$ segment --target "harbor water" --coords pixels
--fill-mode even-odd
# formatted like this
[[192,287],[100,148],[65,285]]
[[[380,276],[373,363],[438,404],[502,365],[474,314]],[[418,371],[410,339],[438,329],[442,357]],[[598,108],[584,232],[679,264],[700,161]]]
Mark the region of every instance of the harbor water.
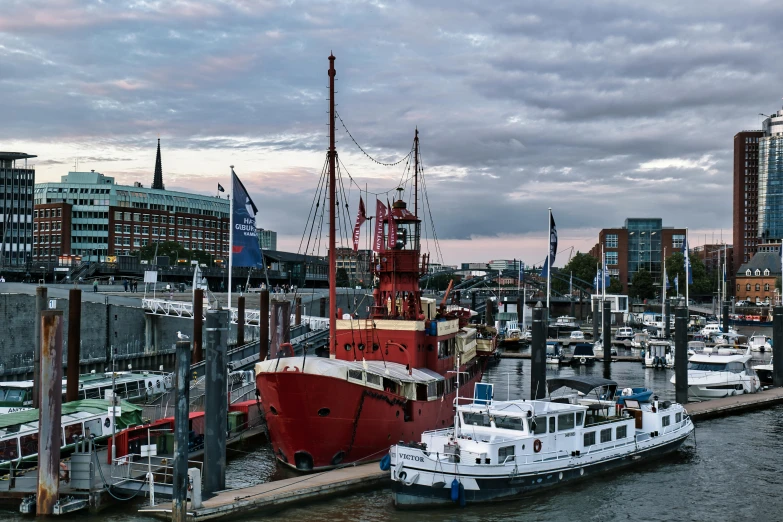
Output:
[[[678,452],[654,462],[645,463],[617,473],[600,476],[529,496],[526,500],[439,510],[399,512],[392,507],[389,490],[370,491],[312,504],[270,515],[250,515],[230,520],[258,521],[262,520],[399,521],[564,521],[704,521],[783,520],[783,498],[779,494],[783,485],[783,405],[769,409],[699,422],[695,433]],[[280,477],[269,446],[259,444],[229,451],[227,487],[242,487]],[[504,359],[486,372],[484,380],[495,385],[495,398],[499,400],[528,398],[530,390],[530,360]],[[611,377],[621,386],[644,386],[652,389],[663,399],[674,400],[674,387],[669,381],[674,370],[643,369],[639,363],[618,362],[611,365]],[[105,522],[140,522],[149,519],[136,513],[141,501],[118,504],[96,516],[74,515],[58,518],[70,522],[91,518]],[[599,360],[594,366],[574,369],[566,367],[546,369],[548,378],[573,374],[603,376],[603,365]],[[20,521],[29,519],[12,510],[2,510],[0,520]]]

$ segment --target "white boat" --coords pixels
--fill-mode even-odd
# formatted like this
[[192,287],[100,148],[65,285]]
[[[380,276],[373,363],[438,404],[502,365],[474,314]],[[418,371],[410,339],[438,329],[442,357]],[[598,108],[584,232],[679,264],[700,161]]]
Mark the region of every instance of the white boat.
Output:
[[706,344],[702,341],[689,341],[687,345],[687,354],[689,357],[693,355],[698,352],[702,351],[706,349]]
[[561,316],[556,318],[555,322],[551,326],[555,327],[562,331],[568,331],[581,329],[575,317],[565,316]]
[[562,346],[559,342],[555,341],[547,341],[546,346],[546,364],[559,365],[563,363],[564,359],[563,351]]
[[767,336],[763,335],[754,335],[749,338],[748,345],[751,351],[758,352],[772,352],[771,338]]
[[772,357],[768,364],[764,364],[755,366],[753,368],[759,378],[760,383],[763,385],[773,385],[773,361],[774,357]]
[[[490,385],[478,383],[474,397],[487,397],[456,404],[455,427],[424,432],[419,442],[391,446],[389,456],[382,461],[382,468],[391,471],[393,504],[399,508],[442,506],[457,503],[461,505],[518,498],[533,491],[582,479],[590,480],[597,474],[655,459],[678,448],[693,430],[693,424],[681,405],[667,401],[642,404],[632,400],[626,401],[626,408],[605,407],[601,404],[584,405],[542,400],[493,401],[491,394],[483,393],[477,388]],[[606,381],[616,387],[615,381],[593,378],[551,379],[548,383],[550,393],[564,385],[586,394],[595,387],[595,381]]]
[[[752,357],[749,349],[743,354],[727,355],[707,353],[697,353],[690,357],[688,367],[688,397],[697,400],[711,399],[756,392],[760,390],[760,380],[750,363]],[[676,384],[676,376],[672,376],[671,382]]]
[[616,341],[622,341],[633,340],[634,336],[634,330],[630,327],[620,327],[617,331],[615,337]]
[[585,338],[584,333],[580,330],[576,330],[571,332],[570,337],[571,340],[578,340],[583,341]]
[[[118,398],[132,402],[150,399],[172,389],[172,374],[156,371],[116,371],[114,375],[115,394]],[[12,381],[0,382],[0,414],[32,409],[32,394],[34,383],[31,379],[27,381]],[[84,374],[79,376],[78,400],[91,399],[107,399],[106,391],[112,391],[112,372]],[[63,401],[65,403],[66,387],[66,379],[62,379]]]
[[639,350],[642,349],[646,349],[649,343],[650,339],[649,333],[646,330],[641,332],[635,333],[631,342],[631,348]]
[[644,366],[647,368],[672,368],[674,365],[674,356],[671,343],[667,341],[653,340],[649,344],[645,352]]

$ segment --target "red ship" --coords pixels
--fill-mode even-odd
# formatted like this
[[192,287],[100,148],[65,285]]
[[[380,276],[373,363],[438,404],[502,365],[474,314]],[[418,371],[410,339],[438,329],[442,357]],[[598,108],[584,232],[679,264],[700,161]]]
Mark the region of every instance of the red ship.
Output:
[[[329,357],[282,357],[274,355],[256,365],[257,387],[261,394],[271,442],[277,459],[285,465],[301,471],[323,470],[348,463],[381,459],[391,445],[401,440],[420,440],[421,432],[452,426],[455,396],[472,397],[475,383],[481,380],[488,351],[477,357],[477,331],[467,326],[468,314],[463,308],[447,312],[445,301],[438,306],[434,300],[422,297],[418,280],[427,272],[428,255],[420,253],[421,222],[418,216],[418,197],[416,193],[413,213],[401,199],[375,218],[373,273],[378,283],[373,293],[374,302],[368,319],[338,318],[336,307],[335,205],[330,205],[329,234]],[[330,56],[330,98],[329,201],[335,201],[334,90],[334,56]],[[418,131],[414,143],[416,173],[418,177]]]

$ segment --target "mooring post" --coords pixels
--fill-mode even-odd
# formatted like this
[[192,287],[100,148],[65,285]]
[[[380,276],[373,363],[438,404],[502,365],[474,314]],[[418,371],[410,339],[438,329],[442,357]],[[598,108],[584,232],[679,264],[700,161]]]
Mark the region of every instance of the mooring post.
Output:
[[245,344],[245,297],[241,295],[238,299],[238,305],[237,328],[237,346],[241,346]]
[[175,380],[175,419],[174,424],[175,432],[174,441],[172,509],[172,522],[186,522],[188,478],[188,454],[189,428],[189,373],[191,356],[189,341],[178,341],[176,345]]
[[[38,378],[38,386],[40,390],[38,457],[38,483],[36,500],[37,504],[36,511],[37,515],[52,515],[59,496],[60,451],[61,443],[62,371],[62,345],[63,313],[59,310],[46,310],[41,312],[41,318],[37,324],[41,331],[40,344],[40,366]],[[64,445],[73,441],[62,441]]]
[[670,341],[671,336],[670,331],[671,333],[671,321],[670,317],[671,313],[671,305],[669,299],[665,299],[664,302],[664,310],[663,310],[665,318],[665,339]]
[[686,404],[688,400],[688,360],[687,347],[688,309],[683,306],[677,306],[675,310],[675,399],[677,403]]
[[206,328],[207,334],[206,372],[205,439],[204,468],[204,490],[207,495],[225,489],[227,417],[228,400],[227,393],[227,360],[226,356],[228,337],[229,319],[227,310],[210,310],[207,314]]
[[261,290],[259,293],[260,302],[259,303],[259,360],[264,361],[268,357],[269,349],[269,330],[270,324],[269,303],[269,290]]
[[597,342],[599,338],[599,330],[601,313],[600,306],[600,299],[592,299],[593,323],[593,342]]
[[203,361],[203,308],[204,290],[199,288],[194,290],[193,297],[193,321],[192,344],[192,356],[191,363],[195,364]]
[[722,331],[728,334],[730,325],[729,324],[729,315],[730,301],[722,301]]
[[773,386],[778,387],[783,386],[783,306],[775,306],[773,312]]
[[533,310],[532,324],[531,355],[531,389],[530,396],[531,400],[540,399],[546,397],[546,345],[547,327],[545,310],[541,302],[538,302]]
[[[33,376],[34,380],[40,378],[40,364],[41,334],[40,330],[41,320],[41,312],[47,309],[48,301],[47,288],[43,286],[38,286],[36,290],[35,311],[36,315],[35,320],[33,354]],[[34,382],[32,397],[32,408],[39,408],[40,404],[40,392],[39,388],[40,384]]]
[[327,301],[326,297],[321,297],[320,300],[320,317],[327,317],[327,306],[326,308]]
[[295,326],[297,326],[301,325],[302,309],[302,298],[297,296],[295,299]]
[[79,383],[80,357],[81,337],[81,289],[73,288],[69,292],[68,332],[67,357],[66,402],[78,401]]
[[284,350],[281,355],[282,345],[290,342],[290,301],[284,300],[273,300],[271,303],[270,326],[270,358],[276,358],[280,356],[293,356],[293,354]]
[[602,334],[603,344],[602,344],[604,353],[603,358],[604,368],[604,379],[611,379],[611,363],[612,359],[611,350],[612,346],[611,319],[611,301],[603,301],[602,324]]
[[493,310],[492,303],[493,303],[491,299],[487,299],[485,309],[485,323],[488,327],[493,325]]

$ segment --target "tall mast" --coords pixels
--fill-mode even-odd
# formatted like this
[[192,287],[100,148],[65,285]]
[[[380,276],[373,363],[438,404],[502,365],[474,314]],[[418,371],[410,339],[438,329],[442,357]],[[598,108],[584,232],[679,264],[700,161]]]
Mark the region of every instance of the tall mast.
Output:
[[415,165],[414,176],[414,215],[418,217],[418,159],[419,154],[418,149],[419,144],[418,131],[417,127],[415,131],[414,146],[414,161]]
[[336,183],[335,168],[336,151],[335,146],[335,104],[334,99],[335,93],[334,84],[336,72],[334,68],[335,55],[330,54],[329,59],[330,65],[329,72],[330,106],[329,105],[330,115],[329,127],[330,133],[329,162],[329,286],[329,344],[331,357],[335,357],[336,353],[336,252],[335,229],[335,211],[336,207],[335,200],[336,193],[335,188]]

